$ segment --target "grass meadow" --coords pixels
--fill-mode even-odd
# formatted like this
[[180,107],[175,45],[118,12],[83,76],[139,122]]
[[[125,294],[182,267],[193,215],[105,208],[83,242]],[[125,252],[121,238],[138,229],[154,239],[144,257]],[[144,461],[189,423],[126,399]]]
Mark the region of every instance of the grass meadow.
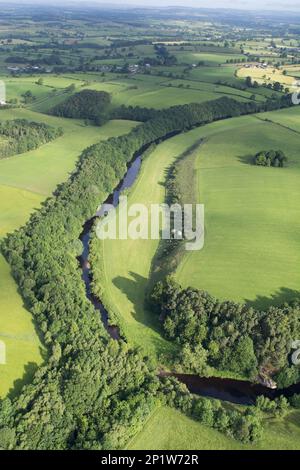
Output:
[[[29,90],[34,94],[35,100],[26,104],[26,108],[38,112],[45,113],[53,106],[70,96],[66,90],[70,85],[74,84],[77,92],[85,88],[109,92],[112,97],[112,104],[116,107],[121,105],[134,106],[144,106],[158,109],[195,102],[202,102],[220,97],[225,95],[243,101],[251,98],[254,93],[257,101],[262,101],[271,91],[262,88],[243,91],[227,86],[217,85],[216,82],[223,81],[229,84],[241,84],[243,79],[235,78],[236,66],[225,65],[219,66],[219,60],[230,58],[222,54],[202,54],[214,59],[205,66],[199,67],[191,70],[183,77],[184,67],[180,65],[152,69],[152,75],[143,74],[133,75],[121,75],[116,73],[94,74],[72,73],[63,75],[47,74],[42,76],[42,84],[37,84],[39,76],[4,77],[8,99],[16,99],[20,102],[24,93]],[[188,52],[187,56],[194,59],[187,63],[193,63],[199,55]],[[164,73],[164,76],[159,76],[160,71]],[[169,79],[166,74],[170,75]]]
[[[232,119],[233,129],[221,130],[207,139],[203,146],[199,149],[195,167],[198,183],[198,201],[205,204],[205,245],[202,251],[187,253],[176,274],[177,279],[184,287],[189,285],[205,290],[222,299],[228,299],[248,303],[260,308],[264,308],[271,304],[280,304],[297,296],[299,291],[300,277],[299,263],[300,259],[300,213],[299,209],[300,191],[298,182],[300,167],[298,148],[299,137],[298,133],[276,124],[252,117],[239,118],[240,125],[238,130]],[[249,159],[252,155],[263,149],[281,149],[288,155],[289,163],[287,168],[281,169],[256,167],[250,164]],[[281,120],[280,113],[268,113],[268,119],[272,118]],[[283,111],[283,119],[287,112]]]
[[267,418],[262,439],[259,444],[253,445],[248,445],[242,444],[235,440],[186,416],[178,411],[167,407],[158,407],[148,420],[142,431],[133,438],[128,445],[129,450],[200,450],[300,450],[300,412],[293,412],[283,419],[276,420]]

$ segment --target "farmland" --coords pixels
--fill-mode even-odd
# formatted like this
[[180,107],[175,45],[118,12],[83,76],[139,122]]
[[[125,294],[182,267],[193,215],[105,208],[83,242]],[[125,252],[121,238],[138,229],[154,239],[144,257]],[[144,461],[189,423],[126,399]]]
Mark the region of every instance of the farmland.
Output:
[[[299,296],[300,270],[299,156],[300,106],[292,106],[290,93],[300,73],[299,17],[269,15],[242,17],[236,12],[171,9],[108,9],[40,6],[38,12],[29,4],[22,13],[18,6],[3,7],[0,18],[0,122],[17,122],[10,136],[1,135],[0,148],[21,138],[24,131],[19,122],[45,124],[58,133],[32,150],[5,155],[0,160],[0,348],[5,345],[5,362],[0,364],[0,448],[9,449],[212,449],[299,449],[299,396],[256,400],[251,406],[237,405],[229,392],[220,402],[191,394],[174,373],[194,374],[216,379],[244,379],[269,389],[271,383],[285,388],[300,381],[300,368],[290,361],[290,345],[299,333],[299,304],[291,302]],[[132,186],[124,192],[129,207],[139,203],[148,211],[148,237],[98,240],[91,219],[97,208],[118,185],[134,155],[141,154],[141,168]],[[171,202],[204,204],[205,212],[205,241],[203,249],[189,252],[149,236],[151,205]],[[90,109],[93,97],[103,104]],[[117,218],[117,224],[125,213],[124,206]]]
[[205,450],[299,450],[299,432],[299,414],[295,413],[282,420],[270,420],[265,429],[264,435],[259,446],[250,446],[238,444],[235,440],[225,436],[218,432],[202,425],[199,423],[170,408],[165,407],[157,409],[150,418],[145,427],[129,444],[129,450],[136,450],[142,449],[153,450],[179,450],[183,449],[190,450],[194,450],[198,449]]
[[[157,326],[157,321],[145,307],[145,300],[148,284],[148,279],[151,269],[152,261],[159,244],[158,240],[129,240],[95,240],[95,251],[101,253],[99,257],[99,267],[102,274],[101,287],[108,303],[124,329],[128,337],[137,344],[142,346],[157,357],[164,352],[164,345],[160,334],[155,333]],[[158,204],[164,202],[165,195],[164,182],[167,170],[171,163],[204,135],[204,129],[196,129],[184,135],[175,137],[157,146],[142,164],[142,168],[134,187],[130,190],[128,204],[142,203],[149,208],[151,204]],[[132,253],[128,260],[128,252]],[[156,335],[156,341],[151,337]]]
[[[264,95],[268,94],[267,89],[262,96],[260,90],[255,91],[251,90],[242,91],[215,83],[211,80],[210,76],[215,77],[215,82],[223,78],[226,82],[228,67],[206,67],[199,71],[193,70],[188,74],[182,74],[176,65],[166,76],[161,76],[159,71],[157,76],[144,75],[125,77],[111,73],[104,77],[94,74],[86,77],[85,74],[72,74],[64,76],[45,76],[42,85],[36,85],[37,77],[24,77],[20,79],[10,78],[5,82],[9,99],[22,101],[21,95],[30,89],[35,99],[26,106],[35,111],[45,112],[53,105],[64,100],[68,95],[68,87],[75,85],[77,91],[85,88],[112,93],[112,101],[114,106],[127,105],[152,107],[156,109],[194,102],[200,102],[219,97],[221,95],[234,96],[238,99],[250,99],[254,92],[258,100],[262,100]],[[231,70],[229,77],[234,81]]]
[[[206,290],[219,298],[251,303],[263,309],[274,302],[278,304],[296,297],[299,283],[298,263],[299,239],[292,236],[298,219],[296,202],[300,197],[297,187],[298,169],[297,134],[283,127],[264,121],[264,119],[273,119],[277,122],[287,122],[290,112],[295,125],[300,111],[269,113],[256,117],[246,117],[211,124],[171,139],[157,147],[144,162],[138,180],[129,195],[129,204],[140,203],[147,205],[164,202],[164,183],[167,167],[199,139],[205,140],[196,150],[195,168],[198,192],[197,201],[206,205],[206,242],[203,250],[186,254],[175,275],[180,284]],[[145,309],[144,304],[152,261],[159,242],[155,240],[107,240],[98,242],[103,273],[102,288],[113,312],[117,315],[128,337],[148,349],[148,335],[153,336],[153,315]],[[283,172],[273,169],[255,168],[249,162],[249,155],[254,154],[261,148],[283,148],[290,156],[290,165]],[[162,352],[158,342],[150,339],[150,343],[156,347],[158,355]],[[281,188],[280,200],[274,199],[274,192],[277,187]],[[249,197],[252,203],[245,212],[245,204]],[[280,230],[275,230],[276,225],[280,225]],[[239,139],[235,138],[238,129]],[[132,253],[128,260],[127,252]],[[255,254],[259,252],[258,260]]]
[[[199,150],[195,168],[198,180],[199,200],[206,205],[206,247],[200,252],[187,255],[177,272],[177,277],[180,283],[203,289],[222,299],[229,298],[243,302],[248,302],[261,308],[265,308],[272,303],[280,304],[297,296],[299,281],[297,265],[298,265],[299,239],[293,235],[297,230],[297,202],[300,196],[297,190],[297,182],[299,169],[298,152],[298,134],[275,124],[252,118],[242,119],[239,137],[235,139],[228,128],[209,138]],[[273,169],[268,172],[263,169],[252,167],[247,158],[261,149],[275,148],[284,148],[290,156],[290,165],[281,173]],[[281,121],[280,113],[268,113],[268,119],[272,119]],[[280,198],[274,198],[274,191],[280,187]],[[233,123],[233,133],[237,125]]]

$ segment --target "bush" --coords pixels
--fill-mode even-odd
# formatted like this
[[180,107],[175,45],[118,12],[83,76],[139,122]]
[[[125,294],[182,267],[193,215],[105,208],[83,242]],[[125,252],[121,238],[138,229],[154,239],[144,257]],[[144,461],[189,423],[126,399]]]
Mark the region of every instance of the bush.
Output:
[[291,406],[297,409],[300,409],[300,394],[294,394],[289,400]]
[[255,165],[259,166],[272,167],[284,167],[287,163],[288,160],[285,154],[280,150],[272,150],[268,151],[262,151],[256,154],[253,160]]

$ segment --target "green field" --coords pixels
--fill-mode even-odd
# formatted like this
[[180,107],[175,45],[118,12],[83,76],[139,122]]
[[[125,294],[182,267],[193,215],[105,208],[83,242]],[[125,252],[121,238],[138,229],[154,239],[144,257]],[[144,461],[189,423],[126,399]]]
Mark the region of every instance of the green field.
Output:
[[0,184],[21,188],[48,196],[59,183],[65,180],[74,168],[75,163],[83,149],[93,144],[102,139],[129,132],[134,124],[124,121],[112,121],[100,128],[95,126],[85,126],[83,122],[78,120],[64,119],[45,115],[24,109],[18,109],[14,110],[2,110],[0,116],[3,119],[24,118],[30,120],[42,122],[54,126],[63,128],[64,132],[63,136],[33,151],[4,160],[0,161]]
[[216,86],[212,84],[198,81],[184,80],[174,80],[163,77],[143,75],[122,79],[118,78],[112,80],[101,82],[93,82],[86,86],[91,89],[107,91],[112,94],[112,103],[116,106],[124,105],[131,106],[144,106],[158,109],[162,108],[194,102],[201,102],[220,97],[222,95],[236,96],[237,99],[250,99],[251,93],[243,92],[228,87]]
[[[43,115],[24,109],[16,110],[1,110],[2,119],[25,118],[63,127],[64,131],[63,136],[33,151],[6,159],[0,161],[0,238],[25,224],[31,212],[39,207],[42,201],[53,192],[57,184],[65,180],[73,169],[82,150],[93,143],[110,137],[128,133],[136,123],[125,121],[112,121],[101,127],[85,126],[82,122],[56,118]],[[25,308],[7,264],[2,255],[0,255],[0,340],[4,341],[6,346],[6,365],[0,365],[0,396],[4,396],[11,390],[17,392],[24,380],[29,381],[35,366],[42,361],[42,348],[35,330],[31,315]]]
[[300,450],[300,412],[294,412],[282,420],[267,419],[262,440],[257,445],[244,445],[231,438],[230,438],[211,428],[209,428],[187,417],[178,411],[167,407],[159,407],[152,415],[141,432],[129,443],[128,449],[133,450],[233,450]]
[[185,51],[183,52],[178,52],[176,55],[178,59],[179,63],[196,64],[200,61],[204,61],[206,65],[213,66],[221,64],[225,64],[227,60],[236,59],[241,59],[244,57],[238,54],[214,53],[192,52]]
[[31,314],[25,309],[20,295],[10,273],[10,268],[4,259],[0,254],[0,340],[4,342],[6,349],[6,364],[0,364],[0,397],[4,396],[11,391],[15,394],[20,390],[22,383],[29,381],[35,368],[42,362],[43,350],[35,329]]
[[230,65],[226,65],[221,67],[217,66],[201,67],[193,69],[190,73],[191,78],[197,80],[214,83],[220,80],[236,82],[238,84],[239,80],[235,78],[235,73],[237,69],[237,66]]
[[[17,392],[21,384],[19,379],[23,378],[29,380],[34,369],[34,365],[41,363],[42,357],[42,348],[35,330],[31,316],[24,306],[16,285],[11,276],[10,271],[10,267],[0,253],[0,340],[4,342],[6,346],[6,365],[0,365],[0,397],[5,396],[10,389],[14,388],[14,392]],[[34,208],[38,208],[44,197],[40,195],[21,189],[10,187],[0,186],[0,238],[25,223]]]
[[297,132],[300,132],[300,115],[299,106],[295,106],[295,107],[278,111],[277,112],[265,113],[263,116],[264,119],[268,119],[277,124],[281,126],[286,127]]
[[[264,95],[270,94],[269,90],[261,89],[242,91],[231,87],[216,85],[214,83],[221,80],[230,83],[240,84],[243,82],[234,77],[236,67],[230,66],[218,66],[213,62],[208,67],[201,67],[185,72],[181,64],[171,67],[158,67],[151,70],[151,75],[144,74],[134,75],[119,75],[115,73],[107,73],[103,76],[96,74],[71,73],[64,75],[49,74],[42,76],[43,84],[37,85],[38,76],[24,76],[16,78],[10,77],[3,77],[6,85],[7,99],[17,99],[19,103],[23,101],[22,95],[29,89],[36,99],[24,105],[29,109],[40,112],[46,112],[53,106],[70,96],[65,89],[74,83],[77,92],[85,88],[111,93],[113,106],[127,105],[152,107],[157,109],[194,102],[201,102],[217,98],[223,95],[232,96],[239,100],[249,99],[254,92],[258,100],[262,100]],[[165,76],[158,76],[161,71]],[[213,53],[208,55],[213,58]],[[169,80],[165,75],[170,75]]]
[[[222,129],[218,123],[210,126],[220,130],[206,140],[199,150],[195,169],[198,179],[199,201],[205,204],[206,221],[205,225],[206,237],[205,246],[202,251],[188,253],[177,271],[177,279],[184,286],[190,285],[207,291],[219,298],[247,302],[263,308],[272,303],[279,304],[296,296],[299,290],[300,272],[298,268],[300,260],[300,236],[299,209],[300,191],[298,182],[300,167],[298,149],[299,135],[281,126],[263,121],[253,116],[232,120],[232,129]],[[281,169],[256,167],[248,163],[249,157],[262,149],[283,149],[289,157],[288,168]],[[268,119],[280,120],[281,113],[268,113]],[[284,120],[289,111],[282,111]],[[298,112],[299,119],[299,108],[291,114]]]
[[[136,344],[142,345],[144,350],[151,354],[162,353],[169,349],[168,343],[161,337],[161,333],[158,329],[156,320],[151,313],[145,307],[144,302],[148,279],[152,260],[158,246],[158,240],[129,240],[113,240],[97,241],[96,245],[101,271],[101,286],[104,293],[104,298],[109,301],[110,308],[117,316],[118,321],[121,325],[127,337]],[[190,143],[192,139],[197,140],[197,131],[184,136],[176,137],[158,146],[147,158],[144,162],[137,182],[130,192],[128,204],[140,203],[149,208],[152,203],[159,203],[164,201],[164,189],[163,184],[165,172],[168,167],[174,160]]]

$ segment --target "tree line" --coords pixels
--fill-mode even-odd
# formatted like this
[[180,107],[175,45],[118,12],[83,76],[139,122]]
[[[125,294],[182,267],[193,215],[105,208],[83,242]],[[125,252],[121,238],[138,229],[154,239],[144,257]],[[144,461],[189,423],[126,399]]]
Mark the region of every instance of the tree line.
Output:
[[63,130],[60,128],[54,128],[43,123],[31,122],[24,119],[17,119],[15,120],[0,121],[0,135],[2,138],[0,142],[0,158],[6,158],[10,156],[23,153],[35,149],[44,144],[55,139],[63,134]]
[[[97,125],[101,125],[106,121],[110,119],[119,119],[134,120],[144,122],[156,119],[167,119],[173,123],[175,119],[172,114],[176,115],[178,120],[182,111],[183,120],[182,124],[178,123],[176,129],[188,129],[192,126],[208,123],[215,119],[224,119],[228,117],[238,116],[251,113],[269,111],[291,106],[291,95],[285,95],[269,98],[264,103],[254,103],[251,101],[244,103],[240,107],[237,101],[226,97],[214,101],[219,104],[214,108],[213,101],[205,103],[193,103],[185,105],[175,106],[165,109],[159,110],[143,107],[122,105],[116,108],[111,107],[111,95],[106,92],[86,89],[74,94],[61,103],[49,110],[49,114],[61,117],[84,119],[94,121]],[[213,113],[221,113],[219,118]],[[74,89],[70,92],[74,93]]]

